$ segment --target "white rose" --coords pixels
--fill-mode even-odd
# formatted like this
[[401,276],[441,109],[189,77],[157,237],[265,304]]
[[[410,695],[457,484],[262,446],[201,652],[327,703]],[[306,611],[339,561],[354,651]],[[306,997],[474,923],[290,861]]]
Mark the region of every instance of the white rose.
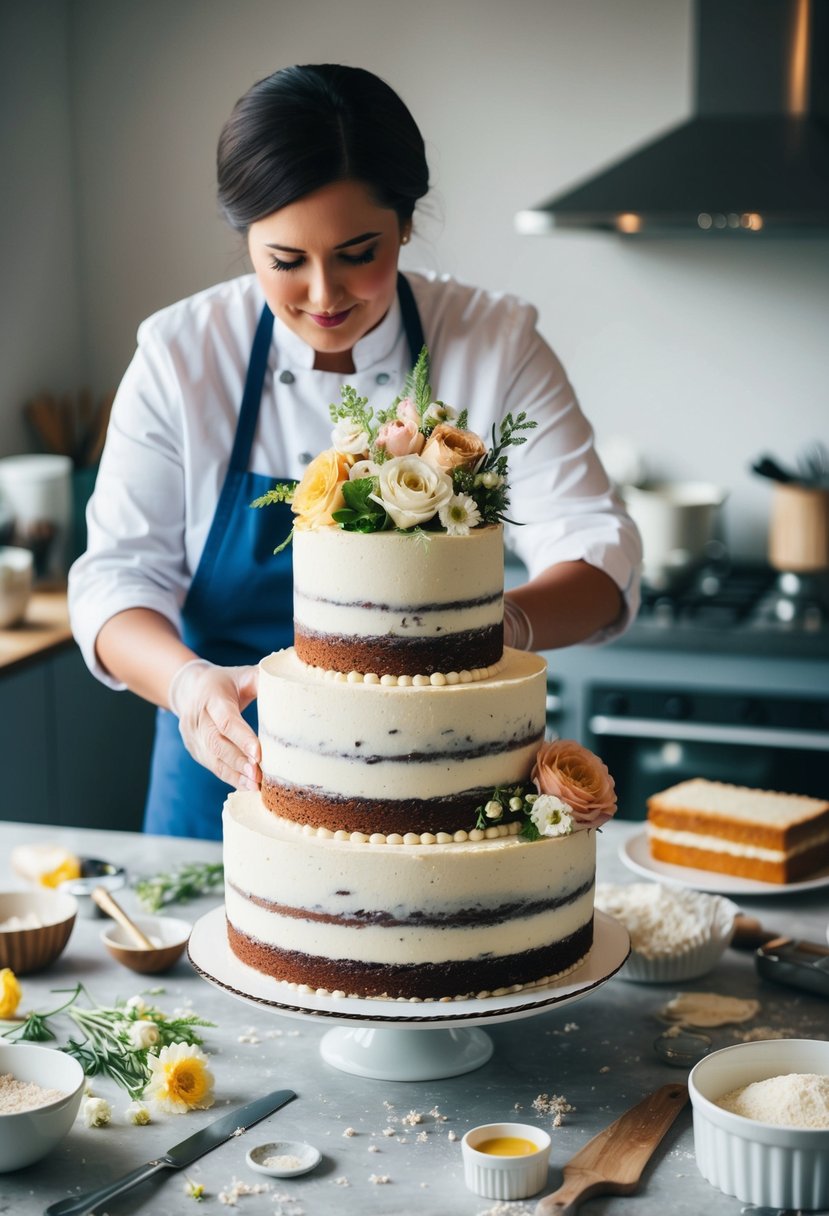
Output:
[[380,493],[369,496],[383,506],[397,527],[406,529],[421,525],[431,520],[453,495],[452,479],[445,473],[430,466],[418,456],[411,455],[393,458],[381,465],[379,475]]
[[534,802],[529,816],[541,835],[550,837],[570,834],[574,827],[574,821],[571,809],[565,802],[552,795],[539,795]]
[[107,1099],[91,1097],[86,1099],[83,1104],[82,1113],[85,1124],[89,1127],[102,1127],[108,1125],[111,1120],[111,1106]]
[[158,1026],[152,1021],[146,1020],[136,1020],[129,1025],[129,1038],[132,1049],[139,1050],[154,1046],[158,1042],[159,1036]]
[[349,470],[349,480],[355,480],[379,475],[381,466],[374,461],[369,459],[364,459],[356,462]]
[[358,424],[349,419],[340,419],[331,432],[331,441],[333,449],[343,454],[357,456],[366,453],[369,447],[369,436]]

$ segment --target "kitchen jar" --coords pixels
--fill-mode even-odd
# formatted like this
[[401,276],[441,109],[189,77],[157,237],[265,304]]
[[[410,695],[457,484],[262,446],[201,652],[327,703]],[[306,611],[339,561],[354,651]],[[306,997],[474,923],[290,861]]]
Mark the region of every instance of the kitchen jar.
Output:
[[716,513],[726,498],[726,491],[715,484],[697,481],[649,481],[640,485],[623,487],[623,497],[628,511],[639,529],[643,547],[643,578],[655,589],[669,588],[691,568],[703,559],[707,544],[715,538]]
[[56,454],[23,454],[0,459],[0,489],[15,519],[13,544],[32,550],[36,580],[61,581],[67,572],[72,513],[72,495],[71,486],[72,464],[70,457]]
[[793,484],[774,483],[773,489],[769,533],[769,560],[772,567],[780,572],[809,573],[829,570],[829,490]]

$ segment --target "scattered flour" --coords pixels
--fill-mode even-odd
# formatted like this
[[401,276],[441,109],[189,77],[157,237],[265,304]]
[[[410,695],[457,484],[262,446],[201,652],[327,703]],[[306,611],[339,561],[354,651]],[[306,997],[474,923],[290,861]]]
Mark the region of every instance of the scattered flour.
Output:
[[17,1079],[10,1073],[0,1075],[0,1114],[12,1114],[37,1109],[67,1096],[66,1092],[56,1089],[46,1089],[33,1082],[25,1082]]
[[712,993],[681,993],[661,1008],[660,1016],[690,1026],[711,1028],[729,1024],[746,1022],[757,1015],[760,1009],[760,1003],[755,1000],[745,1000]]
[[545,1093],[537,1096],[532,1103],[532,1107],[539,1115],[553,1115],[553,1127],[561,1126],[565,1114],[576,1109],[561,1095],[549,1095]]
[[723,1109],[752,1120],[775,1125],[803,1129],[829,1129],[829,1076],[793,1073],[769,1078],[729,1092],[718,1099],[715,1104]]
[[646,959],[675,957],[710,940],[720,910],[726,906],[720,898],[690,889],[668,888],[655,882],[624,884],[599,884],[596,889],[595,903],[597,908],[621,922],[630,934],[632,950]]

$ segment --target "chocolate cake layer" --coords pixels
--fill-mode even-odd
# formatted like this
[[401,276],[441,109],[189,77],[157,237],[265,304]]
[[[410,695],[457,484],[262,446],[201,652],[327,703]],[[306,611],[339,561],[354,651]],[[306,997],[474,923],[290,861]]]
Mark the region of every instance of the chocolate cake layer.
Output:
[[334,992],[342,991],[349,995],[395,999],[440,999],[488,992],[553,976],[573,968],[585,958],[593,943],[593,921],[557,943],[507,956],[494,956],[432,964],[374,964],[343,959],[328,959],[266,945],[239,932],[228,922],[228,940],[233,953],[245,964],[276,979]]
[[[492,787],[466,791],[454,797],[427,799],[408,798],[399,800],[338,797],[317,789],[279,783],[265,777],[261,789],[263,803],[270,811],[292,822],[333,831],[361,832],[369,836],[375,833],[390,835],[454,833],[474,829],[476,822],[476,810],[492,797]],[[500,823],[507,823],[524,817],[520,813],[514,814],[506,813]]]
[[299,658],[308,665],[330,671],[372,673],[379,675],[425,675],[479,669],[496,664],[503,655],[503,623],[481,629],[420,638],[392,636],[372,637],[347,637],[335,634],[322,634],[306,630],[297,622],[295,628],[295,649]]

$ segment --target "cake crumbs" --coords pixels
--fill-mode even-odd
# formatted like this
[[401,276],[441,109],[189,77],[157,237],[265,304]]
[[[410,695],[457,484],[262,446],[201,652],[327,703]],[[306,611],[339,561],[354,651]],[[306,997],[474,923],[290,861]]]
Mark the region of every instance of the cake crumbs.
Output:
[[391,1180],[388,1175],[371,1174],[369,1177],[369,1182],[375,1185],[384,1185],[389,1184]]
[[428,1141],[428,1135],[427,1131],[423,1130],[417,1134],[416,1139],[416,1143],[424,1143]]
[[540,1115],[552,1115],[554,1128],[562,1125],[564,1115],[576,1109],[561,1095],[549,1095],[544,1093],[537,1096],[532,1103],[532,1108]]
[[346,1138],[351,1138],[358,1134],[354,1128],[349,1126],[343,1131],[342,1136]]
[[396,1130],[392,1127],[388,1126],[384,1128],[381,1134],[385,1137],[392,1137],[396,1135]]
[[256,1195],[267,1193],[270,1189],[269,1184],[259,1183],[248,1183],[234,1178],[231,1186],[219,1192],[218,1197],[220,1203],[226,1206],[237,1206],[239,1198],[243,1196]]
[[757,1016],[761,1007],[759,1001],[752,999],[745,999],[723,996],[716,993],[706,992],[690,993],[680,993],[659,1010],[660,1017],[686,1025],[703,1028],[713,1028],[731,1024],[746,1022]]
[[458,1136],[455,1131],[450,1129],[448,1132],[447,1137],[450,1142],[455,1142],[458,1140]]
[[533,1209],[520,1202],[499,1201],[492,1207],[477,1213],[477,1216],[533,1216]]
[[348,1187],[351,1185],[347,1177],[343,1176],[339,1176],[332,1180],[334,1185],[342,1187]]
[[371,1143],[368,1147],[368,1152],[375,1153],[379,1153],[380,1151],[379,1147]]
[[752,1042],[770,1039],[782,1039],[797,1038],[800,1032],[792,1028],[785,1028],[777,1029],[770,1026],[759,1026],[747,1031],[734,1030],[732,1034],[735,1039],[742,1042]]
[[412,1109],[407,1115],[402,1117],[401,1122],[406,1125],[412,1127],[422,1122],[423,1118],[422,1114]]

